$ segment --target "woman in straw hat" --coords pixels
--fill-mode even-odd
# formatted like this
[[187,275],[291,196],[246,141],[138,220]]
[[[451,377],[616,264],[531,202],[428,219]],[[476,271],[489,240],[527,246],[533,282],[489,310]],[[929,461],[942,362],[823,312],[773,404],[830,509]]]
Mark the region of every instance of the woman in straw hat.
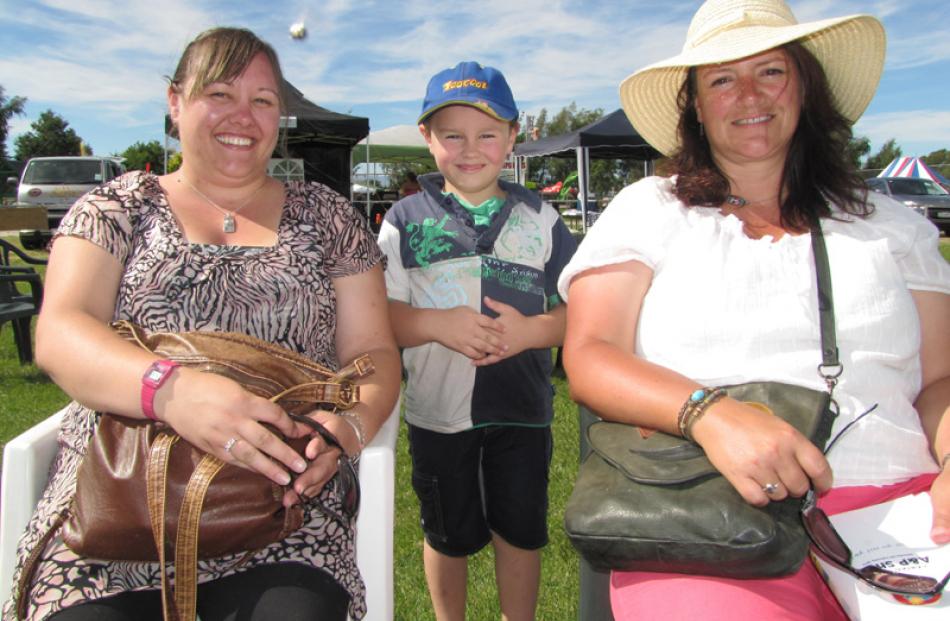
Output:
[[[850,430],[827,456],[786,423],[727,397],[706,405],[684,430],[749,504],[758,505],[804,495],[810,485],[824,494],[820,505],[830,514],[929,489],[935,510],[930,536],[937,544],[950,542],[950,268],[937,251],[937,229],[905,207],[875,194],[869,195],[845,156],[851,128],[873,97],[883,66],[886,37],[879,21],[865,14],[800,24],[781,0],[708,0],[693,17],[682,54],[634,73],[621,84],[622,103],[635,128],[670,159],[674,176],[646,178],[618,193],[560,277],[561,294],[569,299],[564,361],[574,397],[606,418],[679,434],[678,415],[689,396],[705,387],[766,379],[823,389],[815,368],[820,352],[810,226],[819,221],[829,250],[843,374],[834,393],[841,410],[833,434],[876,404],[875,412]],[[833,619],[845,617],[811,563],[804,563],[798,573],[778,579],[735,580],[689,575],[613,572],[610,598],[616,618]]]

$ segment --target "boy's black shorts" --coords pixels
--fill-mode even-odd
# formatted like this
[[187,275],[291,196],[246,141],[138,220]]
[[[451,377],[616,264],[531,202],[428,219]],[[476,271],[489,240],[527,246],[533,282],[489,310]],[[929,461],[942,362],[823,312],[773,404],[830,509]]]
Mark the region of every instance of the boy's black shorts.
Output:
[[413,464],[412,483],[420,504],[423,531],[430,546],[442,554],[458,557],[474,554],[490,542],[493,532],[515,547],[528,550],[539,549],[547,544],[548,474],[552,450],[551,427],[488,426],[451,434],[435,432],[408,425],[409,446]]

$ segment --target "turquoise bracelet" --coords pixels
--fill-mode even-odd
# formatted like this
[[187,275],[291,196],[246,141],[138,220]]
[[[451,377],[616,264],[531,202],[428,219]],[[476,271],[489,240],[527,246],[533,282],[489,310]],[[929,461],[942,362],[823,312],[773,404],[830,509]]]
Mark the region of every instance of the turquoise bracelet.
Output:
[[680,410],[677,420],[679,430],[681,435],[688,440],[693,441],[691,430],[696,421],[703,416],[708,408],[718,400],[726,396],[726,392],[721,388],[716,387],[714,388],[704,388],[695,390],[686,401]]

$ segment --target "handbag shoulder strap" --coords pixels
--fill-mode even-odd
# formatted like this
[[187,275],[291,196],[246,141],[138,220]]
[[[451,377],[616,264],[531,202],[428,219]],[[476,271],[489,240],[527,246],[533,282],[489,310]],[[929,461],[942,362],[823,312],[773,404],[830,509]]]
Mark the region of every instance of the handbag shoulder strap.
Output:
[[820,222],[816,220],[811,229],[811,238],[812,250],[816,271],[818,304],[821,340],[822,363],[818,367],[818,372],[827,384],[829,393],[833,391],[835,385],[843,370],[838,354],[831,276],[827,250]]

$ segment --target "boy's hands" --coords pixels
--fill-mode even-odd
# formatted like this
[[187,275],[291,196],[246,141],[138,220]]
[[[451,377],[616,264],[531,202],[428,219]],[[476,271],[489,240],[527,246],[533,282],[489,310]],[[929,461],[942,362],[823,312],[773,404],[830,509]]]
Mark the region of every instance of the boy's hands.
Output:
[[482,314],[466,306],[459,306],[450,309],[446,309],[433,316],[434,326],[438,342],[442,345],[466,356],[473,360],[480,360],[495,356],[500,360],[507,348],[501,337],[507,330],[502,322]]
[[498,317],[493,320],[502,326],[504,348],[501,352],[488,353],[484,356],[473,360],[474,366],[485,366],[496,363],[532,347],[532,318],[524,315],[514,307],[486,296],[484,300],[485,306],[497,313]]
[[473,365],[482,366],[493,364],[529,349],[551,348],[563,342],[566,307],[562,304],[543,314],[527,316],[514,307],[485,296],[483,304],[499,315],[493,319],[465,305],[447,309],[415,308],[406,303],[391,300],[389,304],[393,327],[398,343],[401,347],[415,347],[434,342],[468,357]]

